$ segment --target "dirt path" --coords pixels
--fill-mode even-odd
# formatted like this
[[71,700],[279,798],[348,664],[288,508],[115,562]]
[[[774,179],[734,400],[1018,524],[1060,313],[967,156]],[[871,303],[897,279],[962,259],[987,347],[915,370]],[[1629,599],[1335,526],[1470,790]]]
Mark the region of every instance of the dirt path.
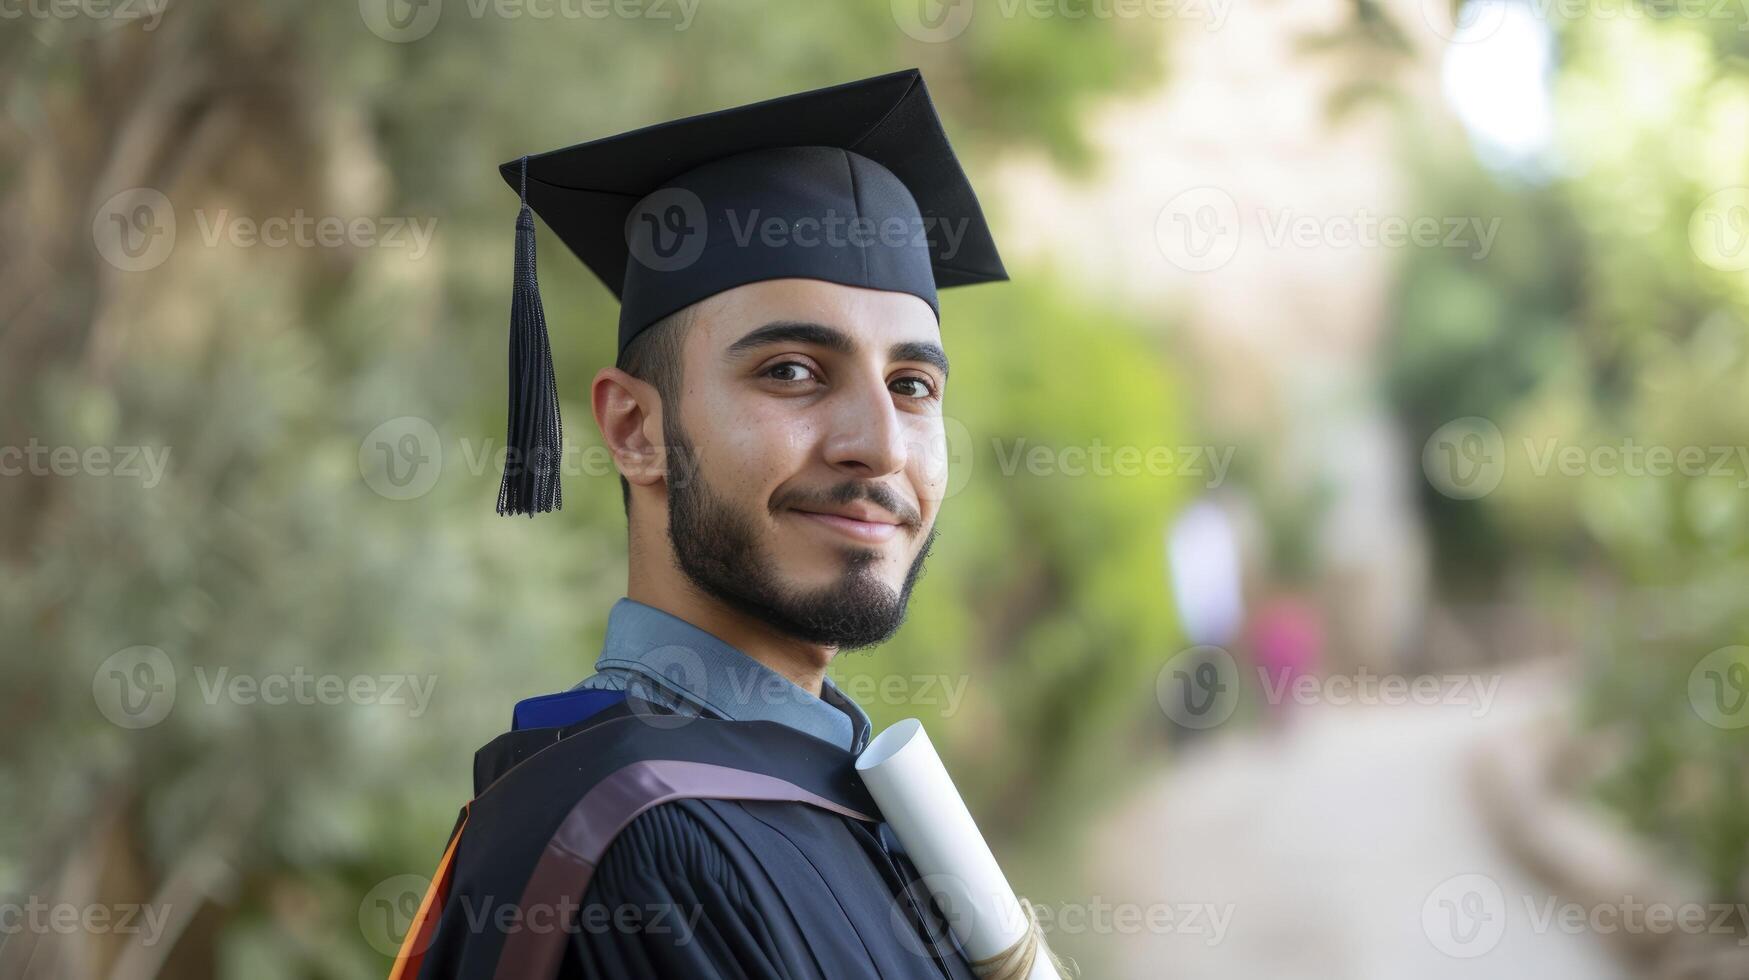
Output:
[[1507,677],[1485,714],[1475,705],[1309,707],[1281,731],[1220,733],[1187,750],[1098,838],[1111,843],[1097,862],[1101,881],[1125,881],[1123,901],[1170,906],[1173,928],[1119,932],[1106,944],[1116,955],[1111,975],[1128,978],[1312,980],[1432,980],[1485,977],[1494,980],[1614,980],[1628,976],[1597,937],[1547,925],[1552,896],[1515,866],[1487,832],[1467,785],[1467,756],[1480,740],[1555,695],[1539,681]]

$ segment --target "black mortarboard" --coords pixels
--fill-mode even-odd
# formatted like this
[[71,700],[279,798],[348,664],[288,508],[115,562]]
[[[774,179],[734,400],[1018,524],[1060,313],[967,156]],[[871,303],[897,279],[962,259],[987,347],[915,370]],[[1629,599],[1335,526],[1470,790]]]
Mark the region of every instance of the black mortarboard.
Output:
[[659,319],[721,291],[760,280],[797,277],[916,294],[939,313],[936,289],[1007,278],[978,201],[948,141],[920,73],[913,69],[665,123],[508,162],[500,172],[520,194],[510,346],[509,449],[498,505],[500,514],[534,514],[559,507],[560,420],[548,338],[535,277],[533,212],[620,298],[619,350]]

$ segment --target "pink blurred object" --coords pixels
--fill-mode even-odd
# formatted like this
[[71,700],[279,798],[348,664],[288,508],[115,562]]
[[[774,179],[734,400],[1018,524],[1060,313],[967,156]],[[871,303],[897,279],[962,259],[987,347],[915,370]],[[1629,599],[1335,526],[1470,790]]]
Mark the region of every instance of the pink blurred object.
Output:
[[[1285,595],[1268,599],[1259,606],[1250,626],[1251,650],[1257,666],[1270,680],[1265,689],[1286,690],[1299,677],[1317,673],[1322,664],[1325,635],[1322,613],[1316,606],[1295,596]],[[1270,701],[1269,707],[1272,714],[1284,713],[1293,702],[1291,698]]]

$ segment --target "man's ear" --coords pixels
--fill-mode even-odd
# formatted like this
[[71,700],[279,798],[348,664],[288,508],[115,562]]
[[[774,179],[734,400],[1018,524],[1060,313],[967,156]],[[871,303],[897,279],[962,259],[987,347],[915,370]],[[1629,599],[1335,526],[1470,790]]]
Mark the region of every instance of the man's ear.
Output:
[[632,485],[651,486],[665,477],[666,457],[659,435],[663,431],[662,406],[660,396],[654,387],[616,367],[603,367],[592,381],[592,410],[605,445],[612,454],[620,474]]

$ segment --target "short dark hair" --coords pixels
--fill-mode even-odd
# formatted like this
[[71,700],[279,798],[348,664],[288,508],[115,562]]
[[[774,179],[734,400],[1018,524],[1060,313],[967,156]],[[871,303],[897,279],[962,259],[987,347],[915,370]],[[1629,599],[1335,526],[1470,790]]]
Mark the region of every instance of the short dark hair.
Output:
[[[657,321],[636,335],[619,355],[616,364],[617,368],[653,386],[661,399],[664,415],[677,411],[682,379],[681,355],[685,337],[694,318],[695,307],[688,306]],[[630,512],[629,482],[621,475],[622,500],[628,519]]]

